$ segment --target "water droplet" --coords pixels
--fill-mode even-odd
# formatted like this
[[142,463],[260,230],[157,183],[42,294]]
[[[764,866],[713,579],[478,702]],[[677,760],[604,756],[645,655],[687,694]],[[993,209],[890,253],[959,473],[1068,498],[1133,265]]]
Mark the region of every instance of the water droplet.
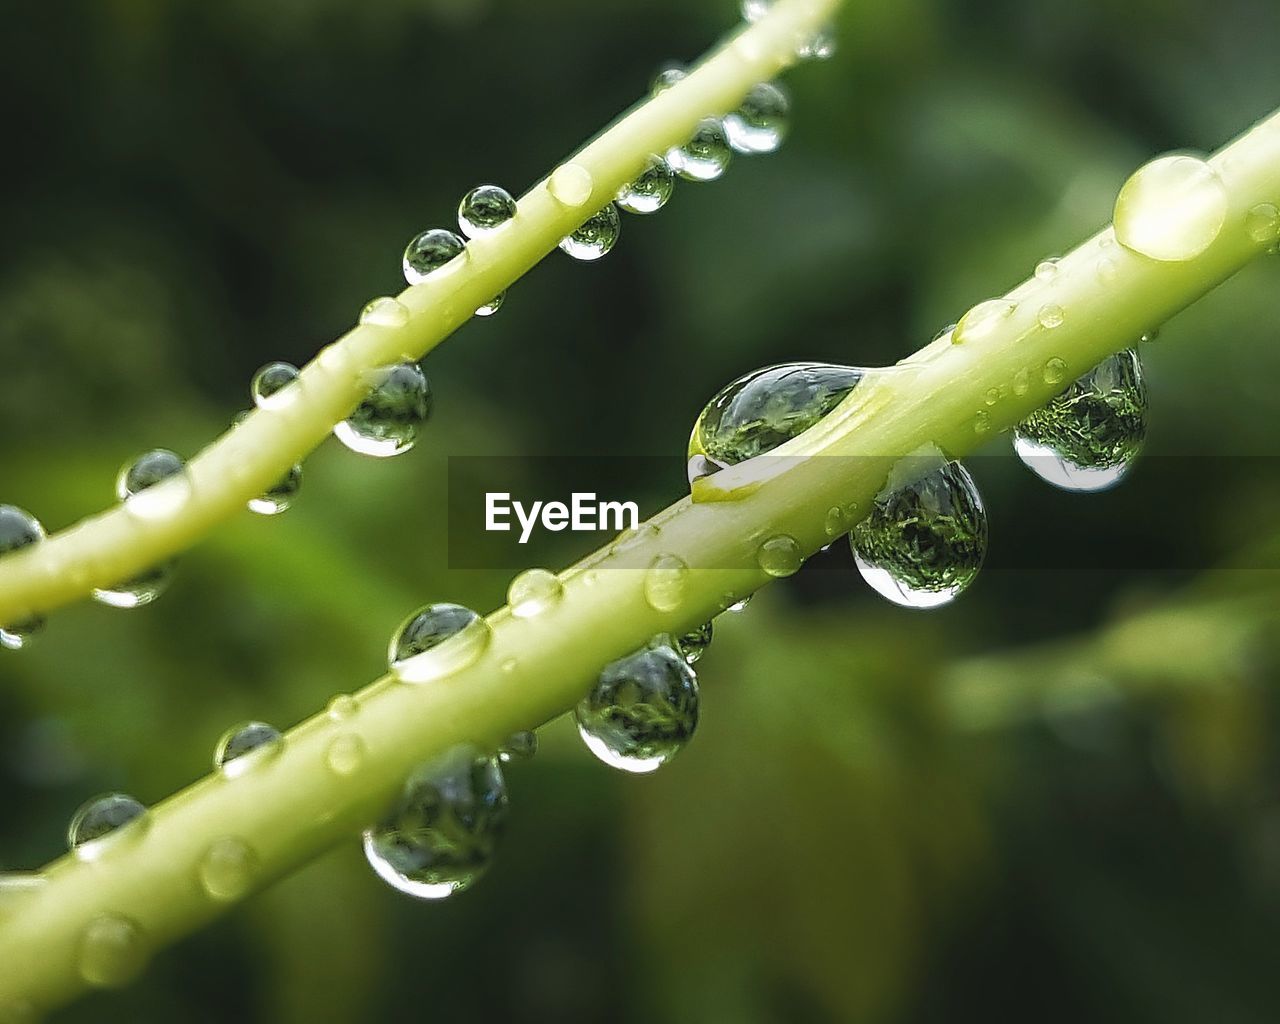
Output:
[[743,19],[752,24],[766,15],[774,0],[742,0],[741,8]]
[[519,731],[508,737],[498,751],[499,760],[504,763],[508,763],[514,760],[529,760],[536,755],[538,748],[538,738],[536,733],[532,731]]
[[730,146],[722,123],[713,117],[701,121],[689,142],[682,146],[672,148],[666,155],[666,159],[671,168],[683,179],[698,182],[706,182],[716,180],[724,174],[731,162],[733,151]]
[[1021,397],[1026,394],[1030,386],[1030,371],[1025,367],[1016,371],[1011,383],[1011,388],[1015,396]]
[[797,48],[797,56],[803,59],[816,60],[828,60],[836,53],[837,45],[834,30],[829,27],[802,41]]
[[991,387],[985,392],[984,399],[986,405],[993,406],[1001,399],[1001,389],[998,387]]
[[416,363],[408,362],[380,369],[376,375],[379,379],[366,398],[348,418],[334,427],[334,434],[346,447],[358,453],[378,457],[389,457],[409,451],[415,444],[419,427],[427,421],[433,406],[432,394],[427,378]]
[[726,611],[734,613],[740,613],[744,611],[752,600],[753,594],[749,594],[727,605]]
[[787,132],[790,102],[786,92],[778,85],[771,83],[760,83],[753,87],[737,109],[725,116],[723,123],[724,132],[731,149],[744,154],[759,154],[773,152],[779,148]]
[[689,569],[685,562],[674,554],[662,554],[655,557],[646,571],[643,585],[645,598],[650,607],[659,612],[670,612],[676,610],[684,600],[688,585]]
[[479,317],[486,317],[491,316],[497,312],[503,306],[506,296],[506,292],[504,291],[497,294],[492,300],[476,309],[475,315]]
[[93,588],[92,597],[99,602],[112,607],[127,609],[139,608],[150,604],[167,590],[173,579],[175,565],[174,561],[167,561],[142,573],[110,586]]
[[[39,521],[20,508],[8,504],[0,506],[0,555],[29,546],[44,539],[45,533]],[[44,618],[37,616],[25,616],[19,621],[0,628],[0,646],[14,650],[26,647],[44,626]]]
[[581,261],[595,261],[607,254],[617,242],[621,229],[621,222],[617,207],[613,203],[609,203],[558,244],[559,248],[574,259]]
[[518,665],[517,659],[513,657],[504,658],[499,667],[502,672],[509,675],[515,672]]
[[154,449],[141,455],[121,469],[116,484],[117,496],[131,515],[148,520],[172,517],[181,511],[191,497],[192,489],[184,461],[175,453],[166,449]]
[[492,634],[488,621],[471,610],[456,604],[439,603],[426,606],[413,614],[401,625],[391,639],[388,654],[389,667],[402,682],[416,683],[430,681],[458,671],[474,663],[489,646]]
[[516,202],[506,190],[494,185],[481,185],[468,193],[461,201],[458,211],[458,221],[462,233],[470,239],[494,231],[515,217],[517,210]]
[[1067,363],[1059,357],[1053,357],[1046,361],[1043,370],[1043,378],[1046,385],[1056,385],[1067,379]]
[[1100,283],[1107,285],[1114,283],[1117,279],[1119,275],[1119,268],[1115,260],[1109,257],[1103,257],[1098,260],[1096,267],[1096,275]]
[[807,430],[837,407],[863,377],[863,371],[857,368],[815,363],[790,363],[757,370],[732,382],[715,395],[701,413],[694,427],[689,450],[690,457],[704,457],[717,466],[733,465],[766,453]]
[[678,65],[667,65],[658,71],[651,83],[650,90],[652,95],[656,96],[672,87],[687,77],[687,72]]
[[643,172],[634,180],[619,190],[616,197],[616,205],[625,212],[636,214],[650,214],[662,208],[674,193],[675,176],[669,165],[659,157],[654,157]]
[[75,813],[70,822],[67,835],[68,845],[81,859],[94,859],[107,849],[126,839],[134,841],[145,833],[149,820],[145,806],[126,794],[112,793],[93,798],[82,805]]
[[607,765],[633,773],[651,773],[674,757],[693,735],[699,716],[699,692],[695,673],[680,655],[664,645],[643,649],[608,665],[574,711],[580,735],[593,754]]
[[519,618],[533,618],[550,610],[560,603],[564,592],[560,579],[554,574],[544,569],[535,568],[523,572],[514,578],[509,587],[507,597],[513,615]]
[[401,328],[408,323],[411,315],[409,308],[397,299],[390,297],[380,297],[372,299],[361,311],[359,322],[363,325],[391,328]]
[[1246,232],[1253,241],[1262,245],[1270,245],[1280,239],[1280,210],[1272,203],[1261,203],[1251,208],[1247,214],[1245,222]]
[[265,365],[258,370],[252,379],[250,389],[253,400],[256,406],[263,409],[278,409],[285,408],[295,400],[299,393],[299,387],[293,385],[299,377],[299,370],[294,366],[286,362],[277,361]]
[[848,520],[844,509],[837,505],[828,509],[824,521],[824,533],[831,538],[837,537],[846,532]]
[[959,344],[979,341],[991,335],[1001,323],[1010,317],[1016,309],[1016,304],[1006,299],[990,299],[975,305],[961,318],[951,335],[952,344]]
[[904,458],[896,465],[884,490],[876,498],[868,516],[858,523],[849,537],[857,566],[864,579],[880,595],[897,604],[913,608],[930,608],[949,603],[974,581],[984,558],[988,539],[988,520],[980,495],[967,471],[934,449]]
[[77,966],[81,978],[92,987],[117,988],[127,984],[139,975],[145,966],[147,956],[140,927],[128,918],[116,915],[102,915],[90,921],[81,935],[77,958]]
[[491,864],[508,813],[508,796],[499,761],[471,747],[459,747],[437,760],[421,766],[408,778],[391,813],[380,823],[363,834],[364,855],[377,875],[398,891],[419,899],[441,899],[470,887]]
[[236,778],[278,756],[283,748],[283,738],[278,730],[268,724],[256,721],[243,723],[233,727],[223,734],[216,747],[213,759],[214,768],[228,778]]
[[339,722],[347,721],[353,718],[359,710],[359,703],[356,698],[348,694],[338,694],[331,699],[327,707],[327,715],[332,721]]
[[973,425],[974,434],[981,436],[989,432],[991,428],[991,422],[990,415],[984,410],[979,410],[974,414]]
[[1160,336],[1160,328],[1156,327],[1145,331],[1138,340],[1142,343],[1152,343],[1158,340]]
[[353,733],[345,733],[337,736],[329,743],[325,755],[326,763],[331,771],[338,776],[347,777],[354,775],[363,766],[366,750],[365,743],[361,737]]
[[411,285],[423,282],[434,272],[445,266],[464,252],[466,244],[461,237],[446,229],[429,229],[416,236],[410,241],[403,254],[402,267],[405,279]]
[[1228,208],[1228,196],[1225,186],[1213,168],[1199,157],[1176,154],[1155,159],[1138,170],[1124,185],[1117,198],[1113,217],[1116,240],[1125,248],[1159,261],[1185,261],[1199,256],[1217,239],[1225,222]]
[[1052,330],[1062,326],[1065,320],[1065,313],[1061,306],[1050,303],[1041,307],[1037,315],[1038,322],[1043,328]]
[[766,540],[757,550],[757,561],[761,569],[768,575],[775,578],[787,577],[798,571],[803,562],[803,556],[797,541],[788,535],[779,535]]
[[[273,515],[281,513],[289,508],[300,489],[302,480],[302,466],[296,463],[278,482],[262,494],[248,501],[247,506],[250,511],[263,515]],[[233,426],[238,426],[249,413],[242,412],[233,417]]]
[[713,623],[708,621],[696,628],[679,636],[675,643],[675,649],[690,666],[697,663],[711,643],[713,638]]
[[548,191],[557,202],[570,209],[577,209],[583,207],[590,201],[595,186],[594,179],[590,171],[580,165],[570,163],[559,166],[553,171],[548,180]]
[[222,903],[232,903],[244,897],[249,890],[258,867],[258,861],[251,847],[240,838],[227,836],[214,841],[201,857],[197,870],[201,886],[210,899]]
[[1049,282],[1057,278],[1059,274],[1059,262],[1057,258],[1048,258],[1039,262],[1034,269],[1034,275],[1037,279],[1045,282]]
[[1020,459],[1042,479],[1062,489],[1079,492],[1099,491],[1115,485],[1127,472],[1144,445],[1147,423],[1147,392],[1137,353],[1126,351],[1108,358],[1018,425],[1014,433],[1014,448]]

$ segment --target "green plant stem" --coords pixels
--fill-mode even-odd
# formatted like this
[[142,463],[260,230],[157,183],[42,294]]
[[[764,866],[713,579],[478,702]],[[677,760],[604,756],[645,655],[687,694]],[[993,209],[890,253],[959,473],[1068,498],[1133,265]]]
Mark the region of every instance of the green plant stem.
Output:
[[[1214,157],[1230,195],[1229,221],[1216,242],[1192,261],[1161,265],[1119,248],[1106,230],[1064,258],[1053,282],[1030,280],[1010,293],[1019,309],[979,341],[928,346],[894,372],[876,377],[790,450],[795,459],[771,460],[774,476],[735,492],[704,488],[701,497],[722,499],[678,502],[628,539],[605,548],[563,573],[564,599],[536,618],[515,618],[506,607],[488,616],[492,641],[476,662],[430,684],[410,685],[385,676],[358,694],[359,712],[341,721],[323,712],[288,732],[282,755],[237,779],[210,776],[154,807],[147,833],[101,860],[86,864],[69,855],[46,867],[43,887],[15,899],[0,927],[0,1007],[29,1003],[41,1009],[63,1002],[87,985],[78,971],[85,929],[103,914],[131,919],[148,953],[199,926],[226,909],[199,884],[199,866],[213,842],[233,836],[253,849],[253,888],[285,875],[377,818],[414,765],[463,741],[493,748],[508,734],[549,720],[572,707],[604,664],[636,648],[656,633],[689,629],[769,581],[756,559],[762,541],[786,533],[809,555],[832,539],[825,526],[831,507],[865,509],[882,484],[892,456],[931,442],[960,455],[1021,418],[1055,390],[1038,375],[1049,358],[1064,359],[1069,380],[1211,289],[1263,249],[1245,230],[1246,214],[1258,203],[1280,201],[1280,121],[1278,114]],[[677,555],[693,570],[658,603],[646,598],[646,566],[661,555]],[[338,737],[357,738],[365,752],[358,769],[345,776],[332,771],[327,754]],[[1036,324],[1036,309],[1050,299],[1065,310],[1063,326],[1047,331]],[[1030,368],[1032,382],[1022,395],[1010,383]],[[1104,280],[1096,270],[1104,253],[1116,270]],[[465,293],[467,309],[484,297],[478,286]],[[989,390],[1002,389],[999,401],[986,405]]]
[[196,544],[207,531],[244,509],[247,501],[262,493],[327,438],[334,424],[344,419],[367,395],[369,372],[389,364],[422,357],[473,316],[475,310],[512,285],[644,169],[650,158],[688,140],[700,120],[733,110],[753,85],[772,78],[795,61],[796,45],[826,23],[844,0],[780,0],[764,19],[737,31],[675,86],[641,104],[565,162],[588,172],[591,191],[575,206],[556,199],[545,178],[520,199],[517,215],[499,230],[470,242],[464,256],[397,296],[412,312],[408,324],[397,328],[358,325],[302,369],[299,399],[283,410],[255,410],[241,424],[190,460],[191,497],[169,516],[141,521],[120,506],[86,519],[42,542],[0,557],[0,623],[22,621],[134,576]]

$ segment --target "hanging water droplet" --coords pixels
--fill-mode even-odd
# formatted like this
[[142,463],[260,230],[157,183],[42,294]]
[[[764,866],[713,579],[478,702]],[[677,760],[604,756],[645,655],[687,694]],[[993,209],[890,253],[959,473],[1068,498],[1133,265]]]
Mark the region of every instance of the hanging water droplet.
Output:
[[790,102],[786,92],[778,85],[771,83],[760,83],[753,87],[737,109],[725,116],[723,126],[728,143],[737,152],[747,154],[770,153],[779,148],[787,132]]
[[591,172],[581,165],[569,163],[559,166],[553,171],[548,180],[548,191],[557,202],[570,209],[579,209],[590,201],[595,185]]
[[534,568],[521,573],[514,578],[508,589],[508,601],[513,615],[519,618],[533,618],[550,610],[559,604],[563,597],[563,585],[556,575],[544,569]]
[[1079,492],[1099,491],[1115,485],[1127,472],[1144,445],[1147,423],[1147,392],[1137,352],[1125,351],[1104,361],[1014,428],[1014,448],[1020,459],[1042,479],[1062,489]]
[[391,813],[380,823],[363,834],[363,846],[367,861],[379,877],[399,891],[419,899],[442,899],[467,888],[478,879],[490,865],[507,816],[508,799],[505,781],[497,759],[480,753],[473,747],[460,747],[416,770],[407,780]]
[[360,324],[388,328],[398,328],[408,324],[411,314],[407,306],[394,297],[379,297],[372,300],[362,309],[359,319]]
[[1041,307],[1037,315],[1038,323],[1044,328],[1050,330],[1061,327],[1065,320],[1065,313],[1061,306],[1051,303]]
[[131,515],[148,520],[172,517],[182,510],[191,497],[192,489],[183,458],[166,449],[154,449],[143,454],[122,468],[117,478],[116,489],[117,496]]
[[775,578],[787,577],[798,571],[803,562],[803,556],[797,541],[788,535],[779,535],[766,540],[757,550],[757,561],[761,569],[768,575]]
[[559,248],[574,259],[587,262],[598,260],[608,253],[617,242],[621,229],[621,222],[617,207],[610,202],[559,243]]
[[108,606],[125,609],[139,608],[150,604],[165,592],[172,582],[176,564],[171,559],[142,573],[110,586],[94,588],[91,594],[95,600]]
[[1160,327],[1154,327],[1144,332],[1139,338],[1140,343],[1152,343],[1158,340],[1160,336]]
[[76,959],[78,971],[82,979],[91,986],[103,988],[116,988],[126,985],[141,973],[146,963],[146,952],[140,927],[130,919],[116,915],[102,915],[90,921],[81,936]]
[[491,316],[497,312],[504,304],[506,296],[506,292],[504,291],[499,293],[487,303],[477,308],[474,314],[479,317],[486,317]]
[[674,757],[693,735],[698,721],[699,697],[696,675],[682,657],[667,646],[645,648],[605,667],[592,689],[574,709],[579,732],[591,752],[607,765],[633,773],[651,773]]
[[708,182],[721,178],[731,162],[733,152],[730,146],[722,123],[714,118],[707,118],[700,122],[689,142],[682,146],[672,148],[666,155],[667,164],[683,179],[698,182]]
[[858,523],[849,537],[859,573],[880,595],[897,604],[913,608],[931,608],[950,602],[975,580],[987,550],[988,520],[980,495],[968,471],[934,449],[904,458],[896,465],[884,490],[877,496],[867,517]]
[[[263,515],[275,515],[287,510],[300,489],[302,480],[302,466],[296,463],[278,482],[262,494],[248,501],[247,506],[250,511]],[[233,417],[233,426],[238,426],[249,413],[242,412]]]
[[1249,209],[1245,222],[1246,231],[1251,240],[1262,245],[1270,245],[1280,239],[1280,210],[1273,203],[1261,203]]
[[337,736],[329,743],[325,753],[326,764],[333,773],[341,777],[353,776],[363,766],[365,754],[365,743],[361,737],[353,733],[345,733]]
[[645,600],[655,611],[668,612],[676,610],[682,603],[686,595],[690,571],[686,563],[674,554],[661,554],[654,559],[646,571],[643,585]]
[[672,87],[687,77],[687,73],[680,65],[667,65],[658,71],[652,81],[650,87],[651,94],[656,96]]
[[508,737],[498,751],[499,760],[503,763],[508,763],[514,760],[529,760],[536,755],[538,748],[538,740],[536,732],[530,731],[519,731]]
[[466,244],[461,237],[446,229],[429,229],[416,236],[409,242],[403,254],[402,268],[405,279],[411,285],[423,282],[434,272],[445,266],[464,252]]
[[801,59],[818,60],[828,60],[835,54],[837,47],[836,36],[833,28],[828,27],[801,42],[797,49],[797,54]]
[[689,450],[690,458],[704,457],[719,466],[733,465],[766,453],[807,430],[837,407],[865,375],[857,368],[815,363],[790,363],[757,370],[732,382],[715,395],[701,413],[694,427]]
[[425,607],[416,612],[401,625],[391,639],[388,654],[389,667],[402,682],[416,683],[436,679],[460,670],[475,662],[488,647],[493,634],[487,620],[463,606],[447,603],[437,603]]
[[299,369],[288,362],[276,361],[265,365],[258,370],[252,379],[250,389],[253,400],[256,406],[263,409],[280,409],[286,407],[295,400],[299,392],[299,387],[292,386],[299,376]]
[[433,406],[431,389],[426,377],[416,363],[410,362],[383,368],[375,374],[379,380],[349,418],[334,426],[334,434],[346,447],[358,453],[378,457],[389,457],[409,451],[415,444],[419,427],[427,421]]
[[462,233],[470,239],[494,231],[515,217],[517,210],[516,202],[506,190],[494,185],[481,185],[468,193],[461,201],[458,211],[458,221]]
[[1001,323],[1010,317],[1016,310],[1016,304],[1006,299],[997,298],[984,301],[971,308],[960,320],[951,334],[952,344],[960,344],[979,341],[991,335]]
[[774,0],[742,0],[741,8],[743,19],[752,24],[766,15]]
[[1059,357],[1053,357],[1045,362],[1042,374],[1045,384],[1050,385],[1056,385],[1064,381],[1067,377],[1067,363]]
[[736,613],[740,613],[744,611],[752,600],[753,594],[749,594],[727,605],[726,611]]
[[[39,521],[17,506],[0,504],[0,555],[29,546],[44,539],[45,533]],[[44,627],[44,618],[39,616],[24,616],[20,621],[0,627],[0,646],[14,650],[24,648]]]
[[1116,201],[1113,219],[1116,240],[1125,248],[1159,261],[1186,261],[1200,255],[1217,239],[1225,222],[1229,203],[1226,188],[1215,170],[1201,158],[1182,154],[1156,158],[1138,170],[1123,186]]
[[675,176],[669,165],[659,157],[654,157],[643,172],[635,179],[620,189],[615,200],[617,206],[625,212],[636,214],[648,214],[658,211],[668,202],[674,192]]
[[1059,260],[1056,258],[1046,258],[1038,263],[1034,270],[1034,275],[1037,279],[1045,282],[1049,282],[1057,278],[1059,271]]
[[216,747],[213,759],[214,768],[229,778],[239,777],[251,769],[277,757],[283,749],[283,738],[278,730],[268,724],[260,722],[246,722],[233,727],[223,734]]
[[82,805],[71,818],[67,834],[68,845],[81,859],[93,859],[118,840],[139,838],[145,831],[148,821],[146,809],[141,803],[126,794],[112,793],[93,798]]
[[711,643],[713,638],[713,623],[708,621],[696,628],[681,635],[676,639],[675,646],[677,651],[690,666],[697,663]]
[[220,903],[234,902],[247,895],[258,867],[258,861],[251,847],[240,838],[227,836],[214,841],[201,857],[197,870],[201,887],[209,898]]

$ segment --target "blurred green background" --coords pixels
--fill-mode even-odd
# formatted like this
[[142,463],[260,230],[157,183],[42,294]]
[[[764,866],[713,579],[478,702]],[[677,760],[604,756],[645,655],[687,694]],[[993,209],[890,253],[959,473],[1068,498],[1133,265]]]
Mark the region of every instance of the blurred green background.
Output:
[[[132,990],[84,999],[60,1021],[593,1020],[664,1022],[1275,1021],[1280,1003],[1280,751],[1275,691],[1280,573],[1207,571],[1280,551],[1276,476],[1259,460],[1178,463],[1183,489],[1145,491],[1151,458],[1111,495],[1061,495],[1007,457],[976,460],[992,519],[992,570],[950,609],[918,614],[885,605],[861,583],[843,544],[722,621],[702,665],[703,720],[692,746],[655,778],[622,778],[595,762],[563,720],[544,730],[542,754],[508,772],[514,809],[500,860],[477,888],[441,905],[414,903],[375,880],[354,841],[162,955]],[[508,573],[445,570],[446,455],[669,454],[636,489],[664,497],[682,489],[687,431],[706,398],[740,372],[796,358],[871,365],[901,358],[975,301],[1003,290],[1104,223],[1126,173],[1162,149],[1214,149],[1280,103],[1280,10],[1268,0],[1038,0],[850,2],[835,59],[791,73],[793,135],[776,157],[740,159],[716,185],[683,185],[662,215],[626,219],[619,247],[596,266],[554,255],[512,290],[499,316],[470,324],[426,362],[438,409],[416,452],[386,463],[329,444],[310,460],[297,507],[270,522],[244,514],[186,557],[170,594],[137,613],[83,604],[57,613],[36,648],[0,658],[0,868],[33,867],[61,854],[67,818],[88,795],[118,788],[151,803],[203,773],[221,730],[245,717],[289,725],[380,673],[389,631],[416,605],[446,599],[487,610],[503,602]],[[520,191],[639,96],[660,63],[693,58],[734,23],[734,1],[234,0],[198,5],[147,0],[6,4],[0,90],[9,112],[0,258],[0,496],[59,528],[108,503],[117,466],[153,445],[193,454],[246,405],[249,375],[270,358],[300,362],[344,330],[369,296],[398,291],[400,248],[420,228],[451,225],[458,196],[482,181]],[[1277,261],[1253,266],[1143,346],[1153,401],[1151,456],[1274,455]],[[539,555],[555,566],[585,552],[570,543]]]

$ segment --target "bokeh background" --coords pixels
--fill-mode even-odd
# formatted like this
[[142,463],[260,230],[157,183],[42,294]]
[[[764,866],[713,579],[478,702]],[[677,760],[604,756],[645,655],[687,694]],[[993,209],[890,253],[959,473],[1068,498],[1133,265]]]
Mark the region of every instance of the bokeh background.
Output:
[[[514,808],[500,859],[479,886],[440,906],[399,898],[368,872],[355,840],[167,952],[132,990],[84,999],[59,1021],[555,1020],[672,1022],[1274,1021],[1280,1001],[1280,776],[1276,630],[1280,539],[1275,472],[1278,261],[1265,259],[1172,322],[1143,350],[1153,397],[1149,457],[1117,492],[1089,497],[1050,492],[995,443],[974,468],[991,509],[993,568],[952,608],[917,614],[885,605],[862,584],[841,544],[719,624],[702,670],[704,720],[691,747],[655,778],[622,778],[593,761],[563,720],[545,729],[539,757],[508,772]],[[248,717],[287,726],[380,673],[386,637],[406,612],[432,599],[498,606],[509,574],[446,569],[446,455],[637,455],[635,489],[655,502],[681,491],[687,431],[706,398],[740,372],[795,358],[872,365],[901,357],[977,300],[999,292],[1103,224],[1126,173],[1160,150],[1214,148],[1280,103],[1280,9],[1266,0],[850,1],[834,59],[792,72],[793,134],[777,156],[739,160],[721,183],[682,186],[662,215],[627,219],[616,251],[589,267],[555,254],[512,290],[499,316],[468,325],[427,361],[438,409],[417,451],[386,463],[328,444],[310,460],[297,507],[271,522],[244,514],[182,560],[178,582],[155,606],[131,613],[85,604],[57,612],[36,648],[0,658],[0,868],[34,867],[61,854],[67,818],[88,795],[120,789],[151,803],[200,775],[223,728]],[[520,191],[639,96],[660,63],[693,58],[734,22],[734,1],[234,0],[195,5],[148,0],[5,4],[0,84],[9,129],[0,174],[0,496],[59,528],[108,503],[117,466],[153,445],[193,454],[246,405],[249,375],[270,358],[300,362],[346,328],[369,296],[397,291],[399,251],[416,230],[450,225],[458,196],[482,181]],[[585,552],[568,542],[535,554],[555,566]]]

